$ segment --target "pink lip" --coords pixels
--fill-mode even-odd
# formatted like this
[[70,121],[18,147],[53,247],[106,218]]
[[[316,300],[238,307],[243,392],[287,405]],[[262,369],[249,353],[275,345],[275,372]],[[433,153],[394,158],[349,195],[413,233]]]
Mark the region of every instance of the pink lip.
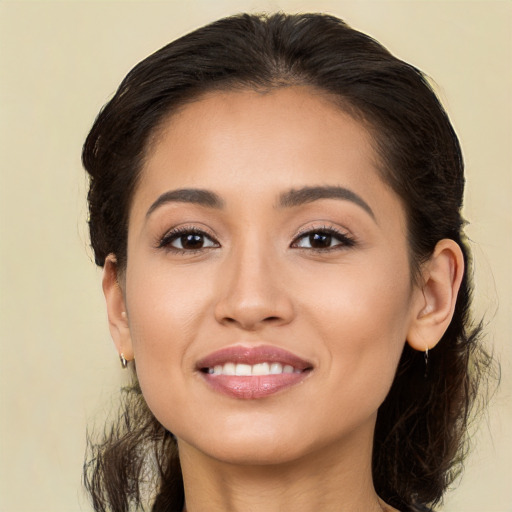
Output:
[[[215,352],[202,359],[197,363],[196,367],[200,372],[206,383],[216,391],[235,398],[244,399],[254,399],[263,398],[295,385],[304,380],[309,374],[313,364],[285,350],[271,346],[246,347],[242,346],[232,346]],[[206,372],[206,368],[212,368],[217,365],[222,365],[228,362],[239,363],[252,365],[265,362],[277,362],[283,365],[289,365],[300,371],[296,373],[285,373],[272,375],[250,376],[214,375]]]
[[215,352],[198,361],[196,367],[199,369],[209,368],[229,362],[247,364],[252,365],[265,362],[277,362],[286,365],[290,365],[299,370],[303,370],[312,366],[312,364],[285,350],[274,346],[265,345],[250,347],[237,345],[225,348]]

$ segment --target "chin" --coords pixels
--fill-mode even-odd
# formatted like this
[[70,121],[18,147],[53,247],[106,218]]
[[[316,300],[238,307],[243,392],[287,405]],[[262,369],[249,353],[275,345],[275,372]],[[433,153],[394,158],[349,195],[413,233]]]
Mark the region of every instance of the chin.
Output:
[[[280,465],[319,455],[323,457],[334,449],[336,451],[346,444],[358,444],[361,440],[360,434],[367,440],[372,440],[375,416],[366,419],[364,427],[357,422],[348,421],[342,424],[331,421],[314,422],[309,415],[298,415],[293,421],[288,417],[277,418],[271,415],[234,415],[223,421],[207,421],[201,424],[203,428],[194,428],[189,424],[175,431],[179,444],[183,442],[210,458],[224,463],[243,466]],[[207,424],[208,428],[203,427]]]
[[[308,452],[305,446],[298,442],[271,440],[267,439],[262,436],[250,436],[238,437],[225,436],[225,439],[212,439],[205,443],[197,443],[194,447],[205,455],[220,462],[228,464],[244,466],[279,465],[289,463],[301,458]],[[179,438],[177,443],[180,444]]]

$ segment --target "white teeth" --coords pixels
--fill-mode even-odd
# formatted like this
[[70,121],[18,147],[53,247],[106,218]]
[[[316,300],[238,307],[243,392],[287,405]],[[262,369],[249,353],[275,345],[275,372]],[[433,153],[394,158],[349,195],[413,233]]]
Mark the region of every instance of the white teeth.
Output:
[[225,375],[235,375],[235,364],[233,363],[227,363],[223,365],[222,371],[221,373]]
[[251,365],[243,364],[240,363],[236,365],[235,374],[235,375],[240,376],[250,376],[252,373],[252,369]]
[[270,373],[270,367],[269,363],[260,363],[252,366],[252,375],[269,375]]
[[301,370],[296,369],[290,365],[282,365],[281,363],[273,362],[265,362],[252,365],[240,363],[236,363],[229,362],[222,365],[216,365],[212,368],[208,368],[207,372],[214,375],[245,376],[259,376],[296,373],[301,373]]
[[283,368],[281,364],[279,363],[272,363],[270,366],[270,374],[279,374],[283,372]]

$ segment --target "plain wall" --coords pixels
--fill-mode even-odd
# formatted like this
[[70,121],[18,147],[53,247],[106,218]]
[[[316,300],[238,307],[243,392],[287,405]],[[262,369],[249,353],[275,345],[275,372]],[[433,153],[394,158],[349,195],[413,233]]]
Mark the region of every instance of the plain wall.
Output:
[[474,448],[460,486],[448,495],[443,510],[450,512],[512,512],[511,298],[512,198],[512,1],[270,1],[258,0],[35,2],[0,1],[0,512],[92,510],[80,486],[86,427],[108,411],[124,378],[108,332],[98,271],[92,262],[86,230],[86,179],[80,163],[81,145],[98,111],[134,63],[176,37],[217,18],[242,11],[325,11],[339,16],[355,27],[374,36],[401,59],[407,60],[432,76],[461,140],[467,165],[467,186],[465,210],[476,261],[476,296],[478,313],[487,315],[488,342],[502,362],[502,385],[474,440]]

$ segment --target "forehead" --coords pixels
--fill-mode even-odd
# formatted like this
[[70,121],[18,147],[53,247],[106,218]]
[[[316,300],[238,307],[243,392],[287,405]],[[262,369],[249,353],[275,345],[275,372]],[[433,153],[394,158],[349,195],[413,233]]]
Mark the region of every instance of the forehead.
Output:
[[151,140],[148,154],[150,158],[163,149],[161,143],[173,139],[187,137],[186,144],[210,142],[218,144],[222,141],[230,143],[225,137],[230,137],[232,142],[241,142],[232,136],[237,134],[245,138],[244,142],[265,143],[278,139],[283,142],[289,142],[283,147],[297,151],[296,142],[308,140],[321,148],[331,141],[336,141],[339,146],[345,139],[344,150],[357,146],[371,151],[372,137],[364,125],[348,113],[351,108],[339,99],[319,89],[308,86],[285,86],[262,91],[250,89],[223,90],[207,92],[181,106],[158,126]]
[[303,186],[334,185],[348,187],[372,200],[372,196],[391,192],[380,177],[378,157],[372,146],[373,139],[364,125],[342,110],[331,97],[313,88],[294,86],[263,92],[248,90],[224,91],[211,92],[184,106],[161,124],[148,149],[135,203],[149,203],[166,190],[181,188],[206,188],[224,195],[239,195],[242,190],[249,196],[278,195],[281,190]]

